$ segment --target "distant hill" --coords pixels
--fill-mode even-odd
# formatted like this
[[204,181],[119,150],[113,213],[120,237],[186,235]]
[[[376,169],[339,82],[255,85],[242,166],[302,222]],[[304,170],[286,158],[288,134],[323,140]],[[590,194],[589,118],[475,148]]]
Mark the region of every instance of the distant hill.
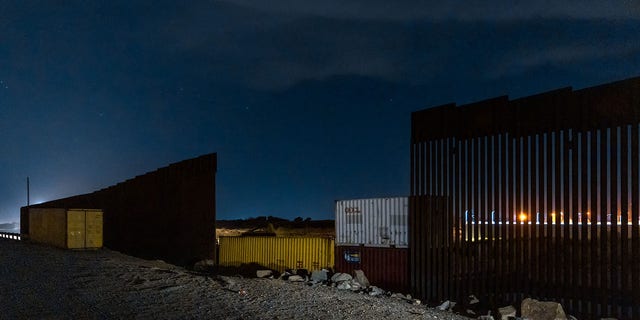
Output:
[[309,218],[304,219],[300,217],[292,220],[269,216],[270,217],[262,216],[254,218],[233,220],[218,220],[216,223],[216,232],[217,236],[240,236],[245,235],[268,236],[302,236],[325,237],[335,237],[335,224],[334,220],[312,220]]

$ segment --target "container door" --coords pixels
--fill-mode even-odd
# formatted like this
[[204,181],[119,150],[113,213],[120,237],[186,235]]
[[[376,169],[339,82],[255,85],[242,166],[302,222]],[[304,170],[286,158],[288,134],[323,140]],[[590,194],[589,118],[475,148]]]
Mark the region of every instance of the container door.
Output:
[[67,213],[67,248],[72,249],[85,248],[85,212],[80,210],[68,210]]
[[95,210],[87,210],[86,213],[86,248],[101,248],[103,245],[103,212]]

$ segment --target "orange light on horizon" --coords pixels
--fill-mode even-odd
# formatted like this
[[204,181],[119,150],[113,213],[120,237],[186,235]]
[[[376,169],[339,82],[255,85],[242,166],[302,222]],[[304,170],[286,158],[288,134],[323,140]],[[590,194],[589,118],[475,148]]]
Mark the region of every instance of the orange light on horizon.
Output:
[[524,212],[520,214],[519,217],[519,218],[521,222],[525,222],[526,221],[528,217],[526,213],[525,214]]

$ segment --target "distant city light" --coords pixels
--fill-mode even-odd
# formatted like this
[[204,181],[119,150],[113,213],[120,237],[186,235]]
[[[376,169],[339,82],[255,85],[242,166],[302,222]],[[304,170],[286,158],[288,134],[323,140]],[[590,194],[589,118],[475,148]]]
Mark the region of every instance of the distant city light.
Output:
[[526,213],[522,212],[524,213],[522,213],[519,215],[519,219],[521,222],[525,222],[526,221],[528,217]]

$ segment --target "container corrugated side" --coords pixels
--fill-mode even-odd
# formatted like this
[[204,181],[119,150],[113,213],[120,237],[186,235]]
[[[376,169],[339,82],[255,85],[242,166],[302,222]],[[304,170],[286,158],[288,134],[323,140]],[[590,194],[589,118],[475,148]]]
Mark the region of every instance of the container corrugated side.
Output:
[[86,210],[86,239],[85,248],[101,248],[103,245],[103,225],[104,215],[101,210]]
[[58,247],[72,249],[101,248],[103,243],[103,211],[96,209],[71,209],[69,210],[61,208],[29,208],[29,239],[34,242],[46,244]]
[[66,227],[66,234],[67,238],[66,243],[66,248],[73,249],[80,249],[85,247],[86,233],[85,235],[86,223],[86,214],[84,210],[69,210],[65,213],[67,214],[66,219],[67,226]]
[[34,242],[52,245],[57,247],[66,248],[67,238],[67,220],[66,209],[56,208],[31,208],[29,211],[29,239]]
[[361,246],[337,246],[335,252],[335,268],[336,272],[348,273],[353,275],[355,270],[362,270],[365,274],[371,284],[390,291],[405,293],[409,292],[409,282],[410,282],[408,261],[409,255],[409,249],[403,248],[369,247]]
[[408,248],[408,197],[391,197],[389,198],[380,198],[345,200],[340,200],[336,201],[335,215],[336,219],[336,244],[340,246],[361,245],[370,246]]
[[239,266],[243,264],[255,263],[281,272],[287,269],[302,268],[310,270],[317,270],[323,268],[334,268],[334,240],[329,238],[309,237],[219,237],[219,266]]

